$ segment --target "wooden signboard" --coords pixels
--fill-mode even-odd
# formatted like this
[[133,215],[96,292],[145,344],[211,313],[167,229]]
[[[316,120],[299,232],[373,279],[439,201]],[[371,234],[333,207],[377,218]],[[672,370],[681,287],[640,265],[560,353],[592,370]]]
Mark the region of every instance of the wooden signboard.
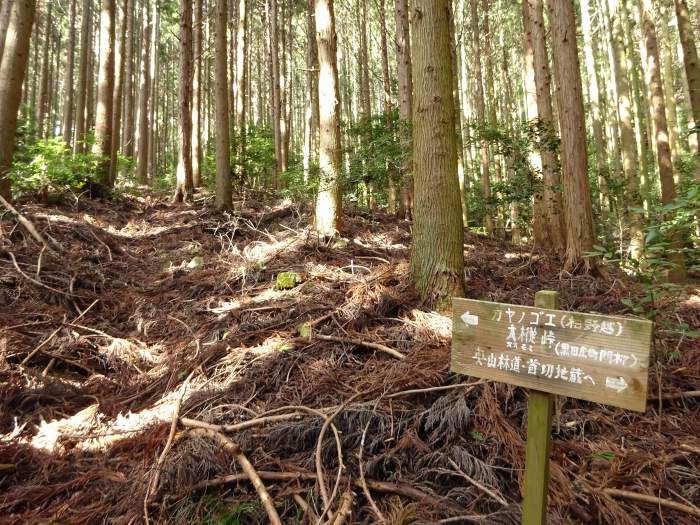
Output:
[[590,314],[455,298],[453,305],[453,334],[451,370],[461,374],[503,382],[546,392],[644,412],[646,405],[648,369],[653,322],[614,316]]

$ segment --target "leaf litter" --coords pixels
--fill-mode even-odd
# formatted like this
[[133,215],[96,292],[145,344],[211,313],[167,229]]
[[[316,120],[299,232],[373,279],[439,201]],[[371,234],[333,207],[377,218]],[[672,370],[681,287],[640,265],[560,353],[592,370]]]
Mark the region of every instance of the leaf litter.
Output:
[[[461,376],[449,372],[451,319],[422,307],[408,281],[409,225],[392,217],[349,211],[341,241],[323,242],[310,231],[308,209],[288,201],[280,203],[264,192],[251,192],[229,215],[205,206],[172,206],[159,196],[121,197],[108,203],[84,198],[56,206],[26,204],[19,208],[61,252],[46,251],[7,215],[0,222],[0,520],[5,523],[269,523],[269,514],[239,457],[247,457],[283,523],[520,523],[527,395],[523,389]],[[689,286],[676,299],[658,297],[647,412],[640,414],[570,399],[559,400],[553,432],[549,523],[698,523],[691,511],[700,505],[700,425],[698,396],[682,394],[700,390],[700,343],[668,327],[700,327],[700,296]],[[537,289],[559,290],[563,309],[630,314],[621,300],[644,296],[643,285],[617,271],[607,280],[561,273],[554,259],[468,232],[464,251],[469,298],[530,305]],[[286,290],[274,286],[281,272],[294,272],[296,285]],[[615,490],[662,499],[661,505],[621,496]],[[206,433],[224,434],[237,448],[234,453]],[[381,352],[383,346],[403,355]]]

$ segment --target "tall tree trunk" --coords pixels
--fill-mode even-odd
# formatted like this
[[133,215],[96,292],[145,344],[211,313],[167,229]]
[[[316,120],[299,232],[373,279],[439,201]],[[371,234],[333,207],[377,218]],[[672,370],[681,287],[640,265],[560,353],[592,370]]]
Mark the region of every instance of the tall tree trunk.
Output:
[[[668,139],[668,130],[662,80],[661,78],[660,59],[654,15],[654,7],[651,0],[642,0],[641,15],[642,32],[646,49],[646,58],[645,69],[651,96],[651,105],[652,117],[655,127],[654,141],[657,153],[659,174],[661,184],[662,204],[670,204],[676,199],[676,191],[674,179],[674,171],[670,146]],[[668,279],[672,282],[684,282],[686,275],[684,254],[680,251],[682,244],[677,232],[673,232],[672,247],[674,251],[669,258],[674,267],[669,270]]]
[[173,199],[176,202],[183,202],[191,199],[193,186],[192,175],[192,156],[191,143],[192,127],[191,102],[192,80],[192,0],[180,0],[179,68],[180,72],[178,87],[178,149],[176,175],[176,187]]
[[93,154],[99,156],[96,174],[104,185],[109,185],[109,172],[111,152],[111,139],[112,129],[115,76],[114,72],[115,60],[115,0],[102,0],[100,20],[99,64],[95,134],[95,143],[92,149]]
[[341,185],[342,167],[342,159],[340,125],[340,112],[341,102],[339,89],[337,55],[337,40],[333,0],[316,0],[315,8],[316,28],[316,37],[319,61],[319,103],[320,125],[319,164],[319,186],[316,203],[314,227],[320,236],[329,237],[337,235],[342,225],[342,189]]
[[541,246],[549,248],[553,253],[564,254],[566,242],[565,222],[563,212],[561,184],[556,154],[552,146],[552,138],[556,136],[556,128],[551,93],[551,79],[548,54],[546,45],[543,6],[542,0],[525,0],[528,4],[530,16],[534,54],[533,58],[534,64],[536,91],[536,101],[539,120],[543,132],[546,136],[540,138],[540,153],[542,161],[542,170],[544,186],[543,196],[546,213],[547,239],[540,238]]
[[[138,104],[137,127],[135,140],[137,144],[137,157],[136,170],[137,180],[142,184],[148,183],[149,111],[148,113],[150,86],[150,48],[149,44],[151,36],[153,20],[151,18],[148,1],[144,0],[142,7],[142,21],[143,27],[142,31],[141,52],[141,66],[138,95]],[[151,101],[152,105],[156,101]]]
[[610,0],[607,10],[611,19],[611,29],[610,36],[612,67],[617,96],[617,112],[619,117],[620,145],[623,172],[628,195],[626,201],[632,205],[625,208],[630,238],[630,244],[629,255],[634,259],[639,260],[642,254],[644,239],[641,214],[632,208],[639,208],[641,201],[639,194],[639,165],[634,123],[632,93],[630,85],[626,42],[622,17],[622,12],[619,2],[625,0]]
[[192,148],[192,169],[193,187],[197,188],[201,185],[202,179],[201,174],[202,148],[201,144],[202,130],[201,120],[202,98],[202,55],[203,47],[202,43],[203,31],[203,0],[194,0],[194,23],[193,34],[194,40],[193,45],[194,61],[193,65],[194,69],[193,75],[192,96],[192,136],[191,140]]
[[[73,105],[74,101],[73,97],[74,91],[74,67],[75,47],[76,33],[75,22],[76,16],[77,0],[70,0],[68,28],[68,41],[64,93],[65,98],[64,103],[62,131],[63,129],[63,139],[69,149],[72,149],[74,112]],[[6,3],[11,0],[5,0]]]
[[[392,89],[388,51],[388,43],[385,0],[379,0],[378,4],[379,12],[380,34],[380,42],[382,73],[383,87],[384,113],[388,123],[394,122],[391,120],[392,106]],[[395,214],[398,210],[397,179],[395,167],[387,160],[386,164],[388,184],[387,200],[388,207],[387,211],[391,214]],[[393,133],[397,130],[391,129]]]
[[280,73],[279,42],[279,29],[278,0],[269,0],[270,4],[269,17],[270,15],[270,50],[271,72],[272,94],[272,117],[273,137],[275,148],[275,165],[274,178],[273,182],[275,187],[279,187],[280,183],[279,174],[283,171],[282,146],[282,134],[281,125],[282,117],[281,96]]
[[216,0],[215,27],[215,49],[214,53],[215,63],[215,113],[216,129],[215,133],[216,177],[216,205],[218,209],[227,210],[231,208],[232,202],[232,190],[230,168],[230,152],[228,90],[227,39],[227,0]]
[[4,53],[5,41],[10,21],[11,13],[12,6],[15,0],[3,0],[2,5],[0,8],[0,63]]
[[118,13],[117,20],[119,31],[119,35],[116,48],[117,52],[115,60],[115,75],[114,90],[111,145],[111,149],[109,175],[109,182],[111,186],[116,182],[118,165],[118,153],[121,142],[120,134],[121,128],[122,101],[125,66],[125,57],[126,35],[127,26],[126,23],[126,14],[129,8],[129,2],[135,0],[124,0],[121,7],[117,6]]
[[37,30],[39,34],[43,33],[42,38],[41,80],[40,85],[39,99],[36,111],[36,115],[35,119],[36,123],[37,136],[43,139],[46,135],[46,120],[49,103],[49,90],[50,86],[49,79],[49,73],[50,59],[49,54],[53,20],[52,19],[52,12],[53,2],[49,1],[44,17],[43,31]]
[[593,225],[591,195],[588,179],[587,150],[582,88],[576,38],[576,21],[573,0],[549,0],[555,74],[557,78],[562,156],[562,175],[564,214],[567,233],[566,240],[565,269],[572,271],[577,269],[592,270],[596,268],[596,263],[584,255],[592,250],[595,239]]
[[400,194],[399,216],[407,220],[411,220],[413,203],[413,183],[412,140],[410,131],[412,118],[413,94],[410,32],[408,14],[408,0],[395,0],[396,40],[399,114],[402,149],[407,152],[406,158],[400,169],[400,177],[401,181]]
[[457,171],[461,201],[463,226],[468,227],[468,182],[465,176],[463,158],[462,115],[460,107],[460,93],[459,56],[457,44],[454,15],[451,5],[447,5],[450,9],[449,24],[450,38],[451,66],[453,74],[453,97],[454,107],[455,129],[457,145]]
[[[131,0],[129,4],[127,19],[127,39],[125,63],[124,92],[124,100],[122,146],[122,150],[125,156],[130,157],[134,157],[135,131],[136,99],[136,89],[133,88],[138,82],[138,68],[136,67],[137,57],[136,49],[137,45],[136,24],[136,0]],[[136,76],[136,83],[134,79]]]
[[[687,0],[673,0],[675,8],[680,41],[683,51],[683,59],[690,98],[691,110],[696,127],[700,121],[700,64],[694,38],[692,26],[688,10]],[[695,133],[698,137],[698,142],[700,145],[700,129]]]
[[315,0],[308,0],[307,11],[307,36],[306,57],[307,79],[307,105],[305,113],[306,122],[305,127],[303,167],[304,171],[304,181],[309,183],[312,158],[316,163],[318,159],[319,102],[318,95],[318,51],[316,41],[316,27],[314,9]]
[[243,165],[245,154],[246,130],[246,123],[245,100],[247,96],[246,87],[247,82],[246,73],[246,61],[248,53],[248,42],[246,33],[248,14],[247,0],[239,0],[239,11],[236,47],[235,88],[235,106],[234,110],[235,120],[235,127],[237,135],[237,156],[238,160],[236,174],[239,184],[243,184],[245,176]]
[[[473,41],[474,69],[476,89],[475,99],[476,105],[476,117],[477,125],[483,128],[486,124],[486,116],[482,70],[481,49],[481,37],[479,23],[477,0],[471,0],[471,26]],[[491,208],[488,203],[491,198],[490,171],[490,158],[489,154],[488,143],[482,138],[479,142],[481,167],[481,178],[483,197],[487,204],[485,205],[484,226],[487,235],[492,236],[494,232],[494,225]]]
[[599,203],[601,214],[601,220],[605,224],[610,211],[609,198],[606,179],[607,163],[607,155],[601,111],[601,103],[599,81],[599,72],[595,60],[594,53],[597,49],[597,44],[592,35],[590,0],[581,0],[581,25],[584,38],[584,59],[588,88],[588,95],[590,104],[595,152],[597,180],[600,194]]
[[84,153],[86,149],[86,111],[88,84],[88,65],[90,50],[90,35],[92,31],[91,22],[91,12],[92,0],[83,0],[81,18],[81,32],[79,66],[79,77],[78,81],[77,94],[75,118],[75,140],[73,149],[74,153]]
[[30,42],[36,6],[35,0],[15,0],[9,13],[9,20],[8,33],[15,36],[7,40],[5,47],[3,59],[0,65],[0,114],[0,195],[9,201],[11,197],[11,181],[7,177],[7,173],[11,166],[18,118],[18,112],[22,97],[22,87],[26,73],[29,54]]
[[415,201],[411,271],[417,290],[424,300],[440,309],[449,308],[451,297],[464,295],[463,274],[463,230],[457,171],[457,148],[454,123],[453,76],[450,57],[449,0],[415,0],[415,9],[420,15],[413,20],[413,81],[414,89],[413,132],[415,179]]

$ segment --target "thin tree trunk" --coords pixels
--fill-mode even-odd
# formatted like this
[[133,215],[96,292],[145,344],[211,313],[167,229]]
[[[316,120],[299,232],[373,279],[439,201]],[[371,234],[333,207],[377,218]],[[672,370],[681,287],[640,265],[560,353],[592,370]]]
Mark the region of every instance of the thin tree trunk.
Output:
[[[76,31],[75,24],[77,4],[77,0],[71,0],[70,4],[68,28],[68,42],[64,94],[63,125],[62,123],[63,139],[67,147],[72,150],[74,112],[73,105],[74,101],[73,97],[74,91],[74,65],[75,49]],[[6,3],[12,0],[5,0]]]
[[282,133],[280,125],[282,119],[280,73],[279,42],[278,43],[279,31],[279,21],[277,4],[278,0],[269,0],[270,4],[269,17],[270,15],[270,50],[271,72],[272,94],[272,114],[273,136],[275,148],[275,164],[273,185],[278,188],[281,183],[279,176],[283,170],[282,147]]
[[[474,69],[476,89],[475,97],[476,99],[476,124],[482,128],[486,125],[486,116],[482,70],[481,49],[481,38],[477,4],[477,0],[471,0],[471,26],[473,41]],[[488,147],[488,143],[484,139],[480,139],[479,143],[481,167],[481,178],[483,197],[485,202],[484,223],[484,227],[487,235],[492,236],[494,232],[494,225],[491,208],[489,202],[491,198],[490,171],[490,159]]]
[[202,43],[203,23],[203,0],[195,0],[194,12],[193,45],[194,61],[193,65],[194,69],[193,75],[192,94],[192,136],[191,140],[192,146],[192,176],[194,189],[201,186],[202,180],[201,172],[202,150],[201,142],[202,132],[201,118],[202,96],[202,55],[203,47]]
[[588,179],[588,168],[582,86],[576,38],[576,21],[573,0],[550,0],[549,4],[553,47],[554,68],[557,78],[562,156],[562,176],[564,213],[567,235],[565,269],[571,271],[582,268],[586,271],[596,269],[596,263],[584,254],[592,251],[595,239],[593,225],[591,195]]
[[86,148],[86,109],[88,85],[88,64],[90,49],[90,35],[92,31],[91,22],[91,0],[83,0],[82,9],[80,52],[79,65],[79,77],[77,90],[77,94],[75,118],[75,140],[73,149],[74,153],[84,153]]
[[131,0],[129,4],[127,19],[127,39],[125,63],[124,92],[124,116],[122,140],[122,150],[125,156],[130,157],[134,157],[135,131],[136,99],[136,94],[134,77],[138,75],[138,69],[136,66],[137,57],[136,50],[137,35],[136,37],[136,0]]
[[236,45],[236,63],[235,72],[236,76],[235,81],[235,106],[234,110],[235,120],[235,127],[237,135],[237,167],[236,174],[239,184],[243,185],[245,174],[243,166],[243,162],[245,157],[246,125],[245,100],[247,96],[246,89],[246,60],[248,53],[248,43],[246,31],[248,14],[247,0],[239,0],[239,12]]
[[11,13],[12,6],[15,0],[3,0],[2,5],[0,9],[0,63],[4,53],[5,41],[10,21]]
[[542,161],[542,168],[544,187],[543,196],[546,213],[547,239],[541,239],[542,245],[547,247],[557,254],[563,254],[566,246],[566,236],[562,202],[562,195],[557,157],[552,146],[552,140],[556,135],[556,126],[551,95],[551,79],[548,54],[546,45],[543,6],[542,0],[527,0],[529,8],[534,51],[534,64],[537,108],[541,129],[545,136],[541,138],[540,154]]
[[[393,123],[392,116],[392,90],[389,61],[388,52],[388,40],[386,22],[386,15],[385,0],[379,0],[379,10],[381,53],[381,57],[384,101],[384,112],[387,123]],[[397,179],[397,174],[394,166],[388,160],[386,164],[388,184],[388,192],[387,197],[388,203],[388,207],[387,211],[391,214],[395,214],[398,210]],[[391,129],[393,133],[397,130]]]
[[319,164],[319,187],[317,195],[314,226],[319,235],[329,238],[337,235],[342,225],[342,189],[341,185],[342,161],[340,126],[340,112],[341,102],[339,88],[337,58],[337,40],[333,0],[315,0],[316,36],[319,61],[319,103],[320,125]]
[[109,173],[112,144],[111,138],[112,130],[115,75],[114,71],[115,61],[115,0],[102,0],[100,20],[99,68],[98,79],[97,104],[95,132],[95,143],[92,149],[93,154],[99,156],[96,174],[104,185],[109,185]]
[[[659,56],[653,7],[651,0],[642,0],[641,13],[642,32],[646,49],[646,58],[645,69],[651,95],[651,108],[655,129],[654,143],[656,147],[661,188],[662,204],[670,204],[676,199],[676,191],[674,179],[674,171],[670,146],[668,139],[668,130]],[[678,233],[674,231],[672,248],[674,252],[668,257],[674,266],[669,270],[668,279],[672,282],[684,282],[686,275],[684,254],[679,251],[682,246]]]
[[318,53],[316,41],[316,29],[314,9],[315,0],[308,0],[307,7],[307,36],[306,57],[307,79],[307,104],[305,115],[304,157],[303,159],[304,181],[309,183],[312,159],[317,162],[318,154],[319,105],[318,94]]
[[46,120],[49,103],[49,90],[50,86],[49,79],[49,73],[50,59],[49,54],[52,26],[52,12],[53,2],[49,1],[46,11],[43,18],[44,22],[42,30],[38,30],[39,34],[43,33],[42,38],[41,80],[40,85],[39,99],[37,107],[35,120],[36,124],[37,136],[43,139],[46,135]]
[[141,47],[141,66],[139,86],[138,94],[139,94],[136,136],[135,138],[137,146],[137,159],[136,170],[137,180],[142,184],[148,184],[148,170],[149,114],[148,110],[149,104],[150,83],[151,83],[149,67],[150,48],[149,44],[151,36],[153,20],[151,18],[148,1],[144,0],[142,7],[142,21],[143,25]]
[[180,0],[179,66],[180,71],[178,95],[179,102],[178,111],[178,151],[176,173],[176,187],[173,199],[176,202],[183,202],[192,198],[193,183],[192,178],[192,157],[191,142],[192,126],[191,103],[192,79],[192,0]]
[[120,147],[121,141],[120,137],[123,93],[123,87],[125,67],[125,57],[126,35],[127,26],[126,23],[126,14],[129,8],[129,2],[135,0],[123,0],[123,4],[120,9],[117,5],[118,13],[117,21],[119,29],[119,36],[117,40],[117,53],[115,59],[115,73],[112,126],[110,166],[109,173],[109,182],[111,186],[116,182],[118,166],[118,152]]
[[412,216],[413,198],[413,184],[412,139],[410,130],[412,118],[412,91],[413,93],[410,35],[408,13],[408,0],[395,0],[396,38],[399,114],[402,149],[407,152],[406,158],[400,169],[400,179],[401,183],[400,192],[399,217],[410,220]]
[[5,46],[4,55],[0,68],[0,117],[0,195],[7,200],[11,200],[11,181],[7,177],[7,173],[11,166],[18,118],[18,112],[22,97],[22,87],[26,73],[29,54],[30,42],[36,7],[36,0],[15,0],[9,13],[9,20],[8,33],[15,35],[15,38],[8,39]]
[[230,168],[230,152],[228,92],[227,37],[227,0],[217,0],[215,18],[215,98],[216,144],[215,148],[216,160],[216,207],[221,210],[227,210],[231,208],[232,202],[232,192]]
[[449,0],[415,0],[415,9],[422,14],[414,19],[413,32],[413,79],[414,91],[413,134],[415,177],[415,199],[411,271],[417,290],[424,300],[440,309],[449,308],[452,296],[464,296],[463,271],[463,230],[457,171],[457,148],[454,123],[453,76],[450,55],[451,43],[449,27]]

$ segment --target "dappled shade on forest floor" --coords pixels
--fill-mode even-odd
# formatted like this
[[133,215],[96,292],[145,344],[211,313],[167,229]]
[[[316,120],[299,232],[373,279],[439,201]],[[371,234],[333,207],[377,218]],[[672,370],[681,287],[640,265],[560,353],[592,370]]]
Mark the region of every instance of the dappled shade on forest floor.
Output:
[[[231,426],[273,413],[282,417],[229,433],[261,475],[284,523],[299,523],[298,493],[318,515],[324,510],[317,483],[315,451],[325,417],[335,415],[344,469],[332,508],[336,511],[348,486],[356,492],[351,523],[377,522],[359,476],[358,451],[368,491],[389,523],[434,522],[459,515],[484,516],[488,523],[518,523],[524,448],[526,395],[523,389],[456,376],[449,372],[450,319],[422,308],[407,280],[410,235],[405,223],[385,215],[348,214],[343,238],[328,246],[309,230],[307,211],[289,202],[276,204],[267,193],[253,193],[230,215],[199,207],[172,206],[158,196],[122,198],[108,204],[83,198],[74,204],[19,206],[43,234],[64,248],[61,256],[44,250],[6,215],[0,225],[0,464],[0,521],[22,523],[49,520],[78,523],[142,521],[144,501],[180,398],[180,417]],[[568,399],[559,407],[553,445],[550,522],[584,521],[626,524],[657,523],[661,512],[669,523],[693,523],[693,516],[606,496],[600,489],[617,488],[699,504],[700,432],[697,398],[652,401],[644,415]],[[629,314],[621,299],[643,297],[643,287],[617,272],[607,281],[583,275],[560,275],[558,261],[467,233],[465,259],[468,297],[530,305],[537,289],[560,290],[563,309]],[[226,481],[220,477],[241,472],[231,456],[211,440],[182,431],[163,459],[148,511],[152,520],[171,523],[198,522],[239,515],[242,523],[268,523],[254,489],[242,475]],[[700,297],[691,295],[679,302],[659,298],[655,349],[659,364],[651,369],[650,397],[700,390],[700,343],[665,330],[664,319],[700,326]],[[334,435],[330,430],[323,437],[320,460],[329,495],[337,476],[338,456]],[[402,360],[366,347],[314,337],[313,333],[383,344],[406,356]],[[274,289],[277,274],[296,271],[302,282],[287,291]]]

